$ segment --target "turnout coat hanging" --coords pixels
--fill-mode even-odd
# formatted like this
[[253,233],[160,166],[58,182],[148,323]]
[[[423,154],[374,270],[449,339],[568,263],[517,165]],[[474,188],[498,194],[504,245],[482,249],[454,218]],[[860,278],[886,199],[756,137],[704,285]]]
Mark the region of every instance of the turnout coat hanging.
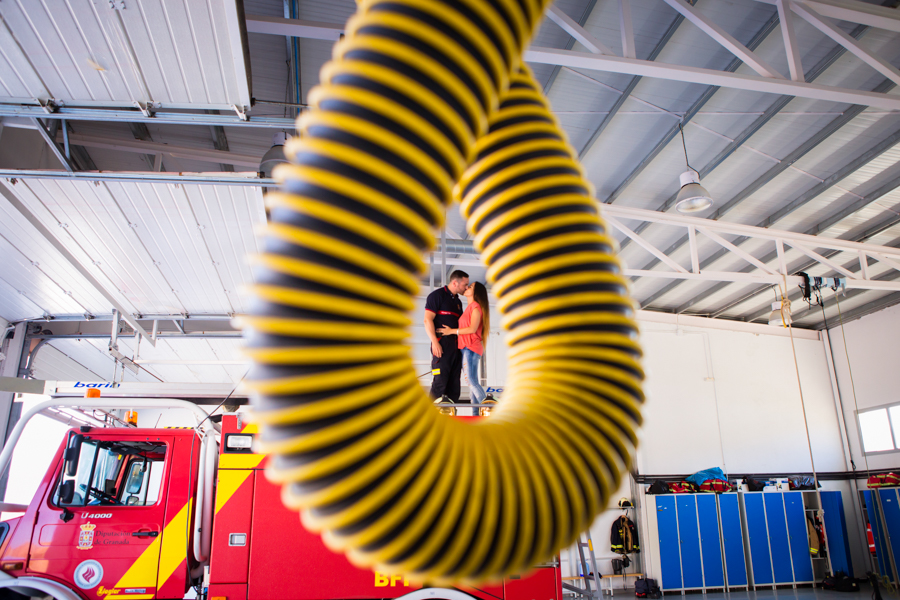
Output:
[[635,525],[626,515],[622,515],[613,524],[611,528],[611,551],[620,554],[628,554],[640,552],[638,536]]

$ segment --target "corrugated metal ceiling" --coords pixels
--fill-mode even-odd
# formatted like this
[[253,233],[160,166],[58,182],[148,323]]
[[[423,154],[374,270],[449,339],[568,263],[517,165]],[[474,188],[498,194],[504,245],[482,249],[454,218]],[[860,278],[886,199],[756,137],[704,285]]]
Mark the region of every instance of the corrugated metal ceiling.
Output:
[[[900,245],[900,145],[900,114],[827,102],[595,71],[541,65],[532,65],[575,149],[584,152],[583,163],[601,201],[654,210],[669,210],[685,163],[677,125],[682,122],[691,165],[699,170],[717,204],[707,218],[888,245]],[[100,184],[20,180],[16,185],[4,184],[135,313],[229,314],[245,309],[238,290],[252,278],[242,256],[256,248],[251,228],[264,220],[260,189],[152,184]],[[181,103],[196,109],[233,104],[237,74],[229,70],[232,48],[218,15],[228,1],[127,3],[127,10],[109,10],[108,3],[68,0],[50,17],[43,3],[1,3],[0,94],[9,99],[42,97],[127,104],[136,99]],[[34,231],[0,198],[0,256],[9,257],[0,278],[0,317],[13,320],[49,314],[106,313],[108,302],[66,266],[64,258],[37,238]],[[637,56],[659,62],[723,70],[735,57],[660,0],[631,0]],[[766,286],[685,282],[647,277],[634,282],[634,293],[645,308],[739,319],[763,319],[774,294]],[[298,39],[299,64],[291,64],[290,42],[279,35],[250,34],[248,40],[254,95],[263,100],[294,102],[298,100],[291,69],[298,67],[302,103],[332,51],[330,41]],[[696,0],[695,8],[786,76],[789,70],[774,5],[750,0]],[[799,18],[796,32],[804,70],[818,84],[870,90],[884,83],[884,78]],[[222,150],[220,138],[208,127],[180,127],[148,124],[145,132],[125,125],[76,123],[76,134],[147,140],[187,149]],[[621,52],[617,1],[565,0],[556,5],[616,52]],[[233,359],[231,340],[191,341],[190,347],[170,340],[142,353],[149,360],[174,360],[198,356],[210,361]],[[166,380],[225,382],[240,378],[240,368],[226,365],[156,365],[147,365],[148,372]],[[837,26],[895,65],[900,64],[900,34],[841,22]],[[341,24],[356,9],[353,0],[298,0],[294,16],[306,20]],[[272,131],[236,126],[223,130],[229,153],[261,157],[271,143]],[[153,160],[138,152],[86,147],[98,169],[147,169]],[[651,224],[641,234],[683,266],[691,265],[682,231]],[[744,268],[747,264],[704,237],[699,246],[702,269]],[[556,24],[545,20],[533,45],[585,51]],[[873,291],[849,293],[840,307],[850,315],[900,297]],[[623,260],[632,268],[665,269],[649,253],[621,237]],[[205,171],[221,169],[211,158],[174,158],[163,152],[164,170]],[[284,0],[246,0],[246,14],[286,16]],[[448,214],[449,239],[469,237],[455,207]],[[252,115],[294,116],[294,108],[257,103]],[[758,258],[768,257],[772,246],[751,239],[740,246]],[[821,327],[822,310],[799,312],[798,325]],[[129,63],[115,45],[126,36],[140,59]],[[788,250],[788,264],[799,269],[810,261],[800,252]],[[21,76],[10,79],[10,66],[20,66],[25,55],[29,61]],[[853,269],[852,257],[842,252],[832,259]],[[89,26],[99,31],[90,45],[83,40]],[[24,54],[16,56],[10,31],[14,31]],[[59,32],[64,18],[83,25]],[[837,311],[832,302],[824,313],[830,324]],[[90,346],[108,363],[103,343]],[[463,267],[478,279],[485,275],[480,268]],[[142,77],[148,93],[134,96]],[[843,169],[848,171],[836,183],[828,180]],[[810,274],[833,275],[816,266]],[[745,64],[734,72],[753,73]]]

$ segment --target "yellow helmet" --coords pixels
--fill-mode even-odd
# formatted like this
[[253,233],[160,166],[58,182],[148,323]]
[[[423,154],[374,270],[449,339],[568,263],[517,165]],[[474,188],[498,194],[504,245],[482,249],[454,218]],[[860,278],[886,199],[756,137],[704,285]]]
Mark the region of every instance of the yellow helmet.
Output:
[[456,416],[456,407],[450,406],[443,406],[441,405],[452,404],[451,400],[445,396],[440,397],[442,398],[435,399],[433,403],[437,406],[439,413],[450,416]]
[[497,403],[497,401],[492,399],[485,399],[481,404],[479,410],[479,416],[485,417],[490,415],[494,407]]

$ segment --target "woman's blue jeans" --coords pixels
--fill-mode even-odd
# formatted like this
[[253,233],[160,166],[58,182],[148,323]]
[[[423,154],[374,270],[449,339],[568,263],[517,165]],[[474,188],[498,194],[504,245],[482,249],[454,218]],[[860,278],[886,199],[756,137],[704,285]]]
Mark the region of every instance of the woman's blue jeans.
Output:
[[479,383],[478,372],[478,366],[482,356],[467,348],[462,349],[463,366],[467,378],[469,382],[471,399],[472,404],[479,404],[486,398],[486,393]]

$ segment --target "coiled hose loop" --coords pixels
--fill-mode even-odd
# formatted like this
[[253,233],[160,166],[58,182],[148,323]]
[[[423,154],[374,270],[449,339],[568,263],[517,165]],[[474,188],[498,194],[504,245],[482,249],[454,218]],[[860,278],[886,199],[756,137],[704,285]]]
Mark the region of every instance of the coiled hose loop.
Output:
[[[302,135],[285,148],[293,164],[276,171],[284,191],[267,195],[272,220],[258,258],[250,314],[243,318],[248,352],[254,363],[249,379],[263,450],[271,454],[268,477],[282,484],[285,504],[301,511],[302,522],[357,565],[434,584],[475,583],[523,571],[571,544],[603,508],[633,459],[642,398],[635,312],[610,239],[574,154],[520,56],[542,14],[544,0],[363,0],[309,98],[312,109],[297,121]],[[405,341],[423,267],[422,253],[434,245],[433,233],[455,195],[485,262],[507,333],[509,375],[503,400],[488,419],[470,423],[442,416],[432,406],[417,378]]]

